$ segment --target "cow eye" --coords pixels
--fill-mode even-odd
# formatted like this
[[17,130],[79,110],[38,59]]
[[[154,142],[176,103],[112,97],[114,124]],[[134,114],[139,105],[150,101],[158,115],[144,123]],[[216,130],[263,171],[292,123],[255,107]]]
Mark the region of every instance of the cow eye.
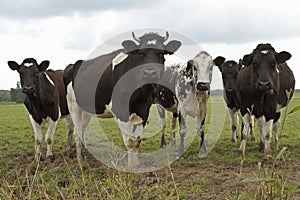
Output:
[[37,77],[38,77],[39,73],[35,73],[34,76]]
[[271,64],[271,67],[275,67],[275,62],[271,62],[270,66]]
[[146,55],[145,54],[144,52],[138,52],[138,56],[142,57]]
[[257,63],[253,63],[253,67],[256,68],[258,67],[258,64]]

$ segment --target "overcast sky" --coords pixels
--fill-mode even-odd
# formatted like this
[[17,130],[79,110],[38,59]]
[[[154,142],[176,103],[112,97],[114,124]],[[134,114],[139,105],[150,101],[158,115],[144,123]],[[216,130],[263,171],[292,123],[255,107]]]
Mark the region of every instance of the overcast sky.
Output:
[[[214,57],[221,55],[228,59],[238,60],[245,54],[250,53],[257,44],[263,42],[270,42],[278,52],[287,51],[291,53],[292,57],[288,62],[296,77],[296,88],[300,88],[300,1],[296,0],[279,1],[275,0],[257,0],[247,1],[235,0],[231,1],[209,0],[205,1],[199,0],[153,0],[149,1],[133,0],[23,0],[9,1],[0,0],[0,43],[1,47],[0,64],[1,69],[0,78],[0,89],[9,89],[16,86],[19,77],[17,73],[9,69],[6,61],[11,60],[21,63],[24,58],[31,57],[36,58],[38,62],[45,60],[50,60],[50,69],[61,69],[79,59],[86,59],[93,50],[103,42],[118,34],[138,29],[155,27],[180,33],[193,40]],[[219,71],[215,69],[213,79],[213,88],[222,88]]]

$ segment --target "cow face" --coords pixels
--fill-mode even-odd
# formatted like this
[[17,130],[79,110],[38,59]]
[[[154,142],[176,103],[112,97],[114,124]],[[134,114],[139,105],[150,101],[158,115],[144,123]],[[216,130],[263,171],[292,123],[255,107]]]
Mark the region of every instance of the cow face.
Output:
[[8,63],[9,67],[13,70],[17,70],[20,76],[20,79],[22,88],[22,92],[30,96],[31,95],[36,95],[39,82],[39,78],[40,72],[44,72],[47,68],[49,65],[49,61],[44,61],[39,64],[37,64],[36,60],[32,58],[26,58],[20,65],[14,61],[8,61]]
[[181,42],[175,40],[171,41],[166,45],[163,43],[168,39],[169,35],[167,31],[165,36],[163,37],[155,33],[150,33],[146,34],[141,37],[137,37],[134,33],[132,33],[134,40],[138,42],[138,44],[130,40],[127,40],[122,43],[123,46],[127,52],[127,54],[133,58],[135,64],[126,66],[130,68],[139,66],[139,74],[136,75],[140,77],[140,82],[155,82],[160,79],[164,70],[164,64],[165,60],[164,55],[168,54],[172,54],[181,46]]
[[203,91],[209,90],[210,89],[210,85],[212,78],[212,74],[213,66],[214,64],[211,56],[206,52],[202,51],[193,59],[193,64],[196,70],[197,80],[197,89]]
[[220,62],[220,56],[214,60],[215,63],[218,67],[222,75],[222,79],[225,92],[229,94],[231,93],[235,93],[236,91],[236,82],[238,74],[242,66],[241,59],[238,64],[236,62],[231,60],[229,61],[224,62],[225,61],[226,60],[222,57],[223,62],[222,62]]
[[266,91],[272,89],[274,89],[274,81],[278,75],[279,71],[278,70],[278,65],[283,63],[291,57],[291,54],[285,51],[278,53],[273,50],[266,49],[268,50],[262,50],[253,52],[252,54],[246,55],[243,58],[243,64],[246,66],[252,67],[253,78],[255,86],[255,88],[260,90],[262,91]]

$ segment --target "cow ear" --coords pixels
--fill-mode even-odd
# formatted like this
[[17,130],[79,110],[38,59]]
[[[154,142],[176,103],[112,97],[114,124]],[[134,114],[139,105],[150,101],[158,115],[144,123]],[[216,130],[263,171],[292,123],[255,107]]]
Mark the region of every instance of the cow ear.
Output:
[[281,52],[275,55],[275,60],[276,58],[277,63],[283,63],[291,58],[292,55],[288,52],[284,51]]
[[20,69],[20,65],[14,61],[8,61],[8,66],[9,66],[11,70],[16,71],[14,70],[19,70]]
[[126,40],[122,42],[122,45],[125,49],[127,53],[133,52],[134,51],[138,49],[138,47],[136,43],[130,40]]
[[251,63],[253,59],[253,55],[251,54],[247,54],[246,56],[245,54],[242,60],[242,64],[246,66],[249,66]]
[[225,61],[225,58],[221,56],[216,57],[214,60],[213,59],[215,65],[218,66],[219,69],[222,73],[222,65]]
[[40,64],[39,66],[38,64],[38,68],[40,72],[42,72],[46,71],[46,70],[48,67],[50,63],[50,61],[46,60],[44,62],[43,60]]
[[187,63],[186,71],[189,72],[193,73],[191,72],[193,72],[193,67],[195,71],[196,69],[194,65],[194,61],[193,60],[189,60]]
[[181,45],[181,42],[176,40],[173,40],[169,42],[168,43],[165,47],[165,54],[169,54],[170,55],[177,51]]
[[239,62],[237,66],[239,71],[241,70],[239,69],[241,69],[243,64],[242,63],[242,59],[239,59]]

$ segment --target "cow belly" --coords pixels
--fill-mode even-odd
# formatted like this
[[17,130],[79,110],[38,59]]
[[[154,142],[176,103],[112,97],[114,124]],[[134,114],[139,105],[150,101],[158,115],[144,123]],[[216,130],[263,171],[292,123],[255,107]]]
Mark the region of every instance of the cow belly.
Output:
[[180,101],[180,110],[183,115],[188,115],[194,118],[199,114],[199,110],[197,97],[196,97],[194,93],[190,92],[188,92],[186,96],[187,97],[183,99],[181,103]]
[[113,118],[114,116],[111,110],[112,105],[111,102],[109,104],[105,106],[105,109],[103,113],[102,114],[98,114],[97,117],[104,118]]

